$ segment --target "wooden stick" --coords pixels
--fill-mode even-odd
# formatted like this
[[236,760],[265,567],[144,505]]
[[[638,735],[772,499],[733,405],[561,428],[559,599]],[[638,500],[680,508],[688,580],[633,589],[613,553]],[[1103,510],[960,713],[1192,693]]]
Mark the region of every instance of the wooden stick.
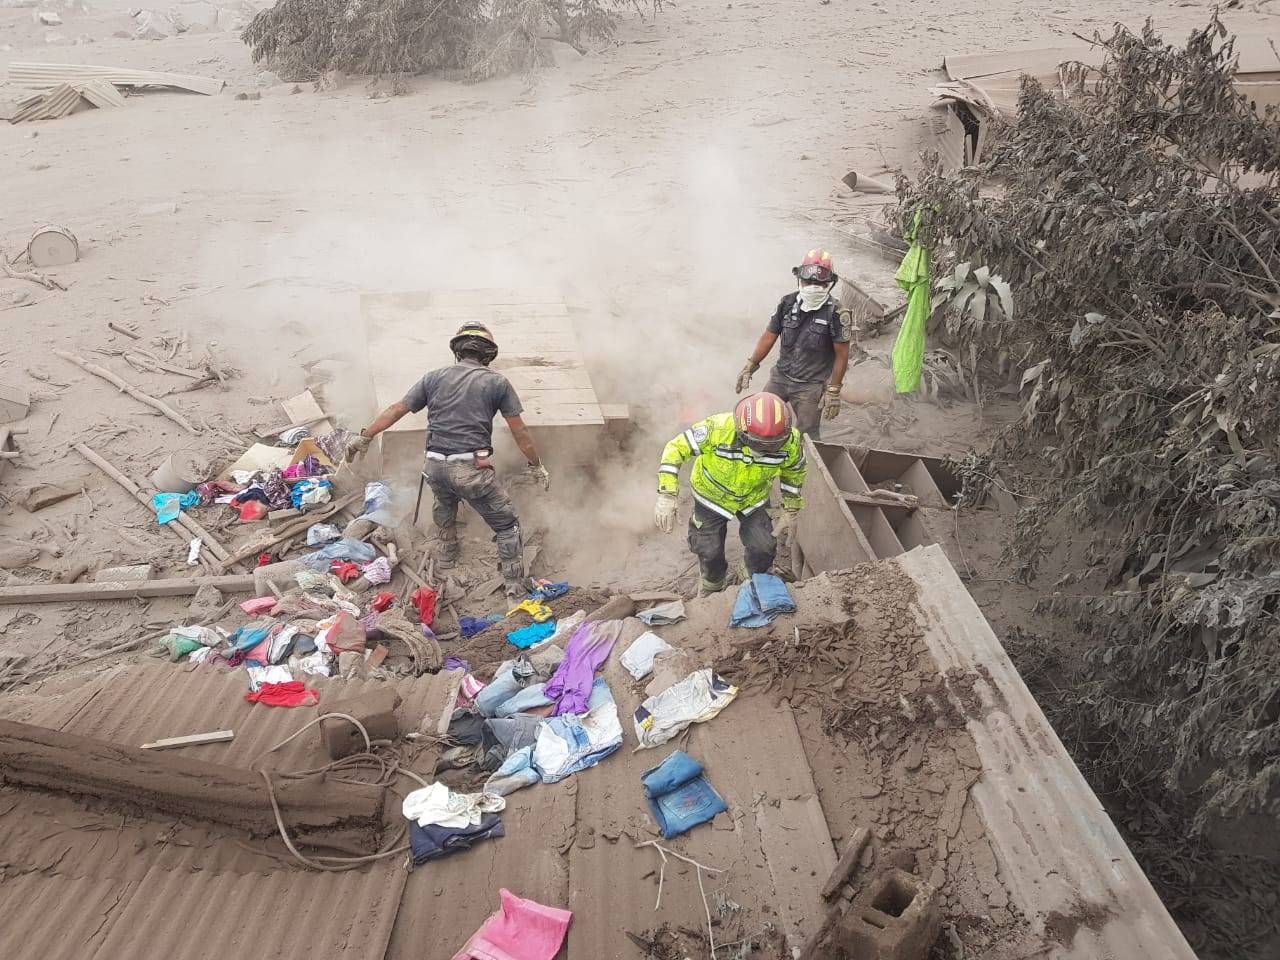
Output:
[[4,451],[0,453],[0,459],[9,460],[14,460],[19,459],[22,455],[20,451]]
[[[73,448],[131,494],[150,514],[154,515],[151,501],[142,491],[139,486],[83,443],[75,443]],[[162,525],[185,542],[189,539],[178,530],[179,526],[193,537],[200,537],[206,544],[216,559],[225,562],[226,550],[198,524],[181,512],[175,524]],[[212,572],[219,572],[214,561],[205,557],[203,551],[199,561]]]
[[234,731],[229,729],[162,739],[140,745],[140,749],[146,750],[159,749],[166,749],[181,746],[226,742],[234,739]]
[[341,500],[333,502],[324,510],[307,514],[300,519],[285,525],[269,536],[253,539],[230,553],[223,563],[228,566],[249,556],[263,552],[281,542],[289,539],[315,523],[328,518],[364,496],[362,492],[351,494]]
[[189,421],[166,403],[139,390],[108,370],[65,351],[54,349],[53,354],[77,365],[87,372],[106,380],[121,390],[143,403],[155,409],[193,435],[199,432]]
[[849,880],[857,866],[864,848],[870,837],[868,828],[860,827],[855,830],[842,854],[837,866],[822,888],[821,895],[824,900],[831,900]]
[[116,582],[110,581],[67,584],[39,584],[0,588],[0,605],[46,603],[72,601],[148,598],[189,595],[196,593],[201,586],[210,585],[222,592],[249,593],[254,592],[254,577],[250,574],[177,578],[143,581]]
[[116,324],[112,321],[108,321],[107,326],[112,330],[135,340],[140,340],[141,336],[125,328]]

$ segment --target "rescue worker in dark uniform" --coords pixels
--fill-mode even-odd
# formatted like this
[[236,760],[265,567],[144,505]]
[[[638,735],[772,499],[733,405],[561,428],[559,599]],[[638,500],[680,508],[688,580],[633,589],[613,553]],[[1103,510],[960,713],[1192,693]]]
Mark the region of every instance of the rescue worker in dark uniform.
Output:
[[456,364],[428,372],[403,398],[385,409],[348,444],[348,460],[364,452],[373,438],[408,414],[428,410],[426,461],[423,476],[434,496],[433,520],[439,531],[438,567],[451,567],[459,557],[457,514],[459,502],[467,502],[494,531],[500,571],[509,596],[527,593],[521,534],[517,514],[491,463],[493,418],[501,412],[536,481],[545,489],[549,489],[550,475],[540,460],[532,438],[521,417],[522,405],[512,384],[501,374],[488,368],[499,352],[492,333],[478,322],[464,325],[449,342]]
[[831,255],[826,250],[816,249],[808,251],[801,265],[792,271],[798,280],[798,290],[784,296],[737,379],[736,392],[741,394],[748,388],[751,378],[780,338],[781,344],[778,360],[764,389],[791,404],[796,416],[796,427],[804,434],[819,440],[821,418],[834,419],[840,410],[840,392],[848,364],[853,332],[852,314],[830,295],[838,277],[833,271]]

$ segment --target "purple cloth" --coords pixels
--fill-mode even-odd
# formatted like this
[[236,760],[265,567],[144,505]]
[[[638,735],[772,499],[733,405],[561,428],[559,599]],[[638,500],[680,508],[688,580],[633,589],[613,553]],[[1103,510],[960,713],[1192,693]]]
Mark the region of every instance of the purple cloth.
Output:
[[471,668],[469,662],[464,659],[453,656],[449,656],[444,660],[443,670],[449,670],[460,669],[467,673],[471,673]]
[[588,621],[579,627],[567,645],[564,657],[551,679],[545,684],[544,695],[557,703],[553,715],[584,714],[588,709],[588,702],[596,671],[608,658],[623,628],[623,620]]

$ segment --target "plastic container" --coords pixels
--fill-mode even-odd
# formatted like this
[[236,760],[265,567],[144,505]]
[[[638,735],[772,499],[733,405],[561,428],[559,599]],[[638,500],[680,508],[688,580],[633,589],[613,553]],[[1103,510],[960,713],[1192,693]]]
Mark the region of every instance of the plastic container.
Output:
[[178,493],[189,492],[206,479],[204,465],[191,451],[177,451],[166,458],[151,474],[150,479],[156,490],[161,492]]

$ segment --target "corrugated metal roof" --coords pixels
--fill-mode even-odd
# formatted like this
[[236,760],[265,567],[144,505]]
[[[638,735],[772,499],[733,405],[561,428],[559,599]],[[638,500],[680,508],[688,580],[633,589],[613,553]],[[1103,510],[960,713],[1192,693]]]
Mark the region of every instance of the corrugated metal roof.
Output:
[[120,906],[128,900],[138,885],[134,882],[80,879],[30,874],[0,880],[0,956],[9,960],[86,960],[97,954],[120,914]]
[[105,80],[95,79],[72,84],[87,101],[99,108],[116,108],[126,106],[126,101],[114,85]]
[[224,81],[203,77],[117,67],[26,62],[9,64],[9,81],[23,87],[45,88],[80,80],[102,79],[119,86],[170,86],[212,96],[221,91]]
[[[175,665],[167,662],[130,662],[108,669],[91,682],[91,688],[78,695],[51,696],[46,704],[30,696],[12,718],[88,737],[137,746],[153,740],[220,729],[233,729],[236,737],[230,742],[181,748],[182,756],[244,768],[324,711],[326,704],[377,688],[391,681],[309,678],[307,684],[322,691],[318,707],[281,708],[246,702],[247,673],[240,669],[224,671],[215,667]],[[401,732],[445,732],[461,679],[461,670],[391,682],[403,700],[399,712]],[[267,769],[300,769],[328,762],[317,727],[263,760]],[[7,701],[0,700],[0,715],[8,718]]]
[[261,957],[276,960],[383,960],[407,873],[397,863],[385,861],[368,869],[338,873],[278,873],[268,876],[200,873],[153,870],[141,881],[120,910],[93,960],[120,960],[133,957],[172,960],[226,960],[243,957]]

